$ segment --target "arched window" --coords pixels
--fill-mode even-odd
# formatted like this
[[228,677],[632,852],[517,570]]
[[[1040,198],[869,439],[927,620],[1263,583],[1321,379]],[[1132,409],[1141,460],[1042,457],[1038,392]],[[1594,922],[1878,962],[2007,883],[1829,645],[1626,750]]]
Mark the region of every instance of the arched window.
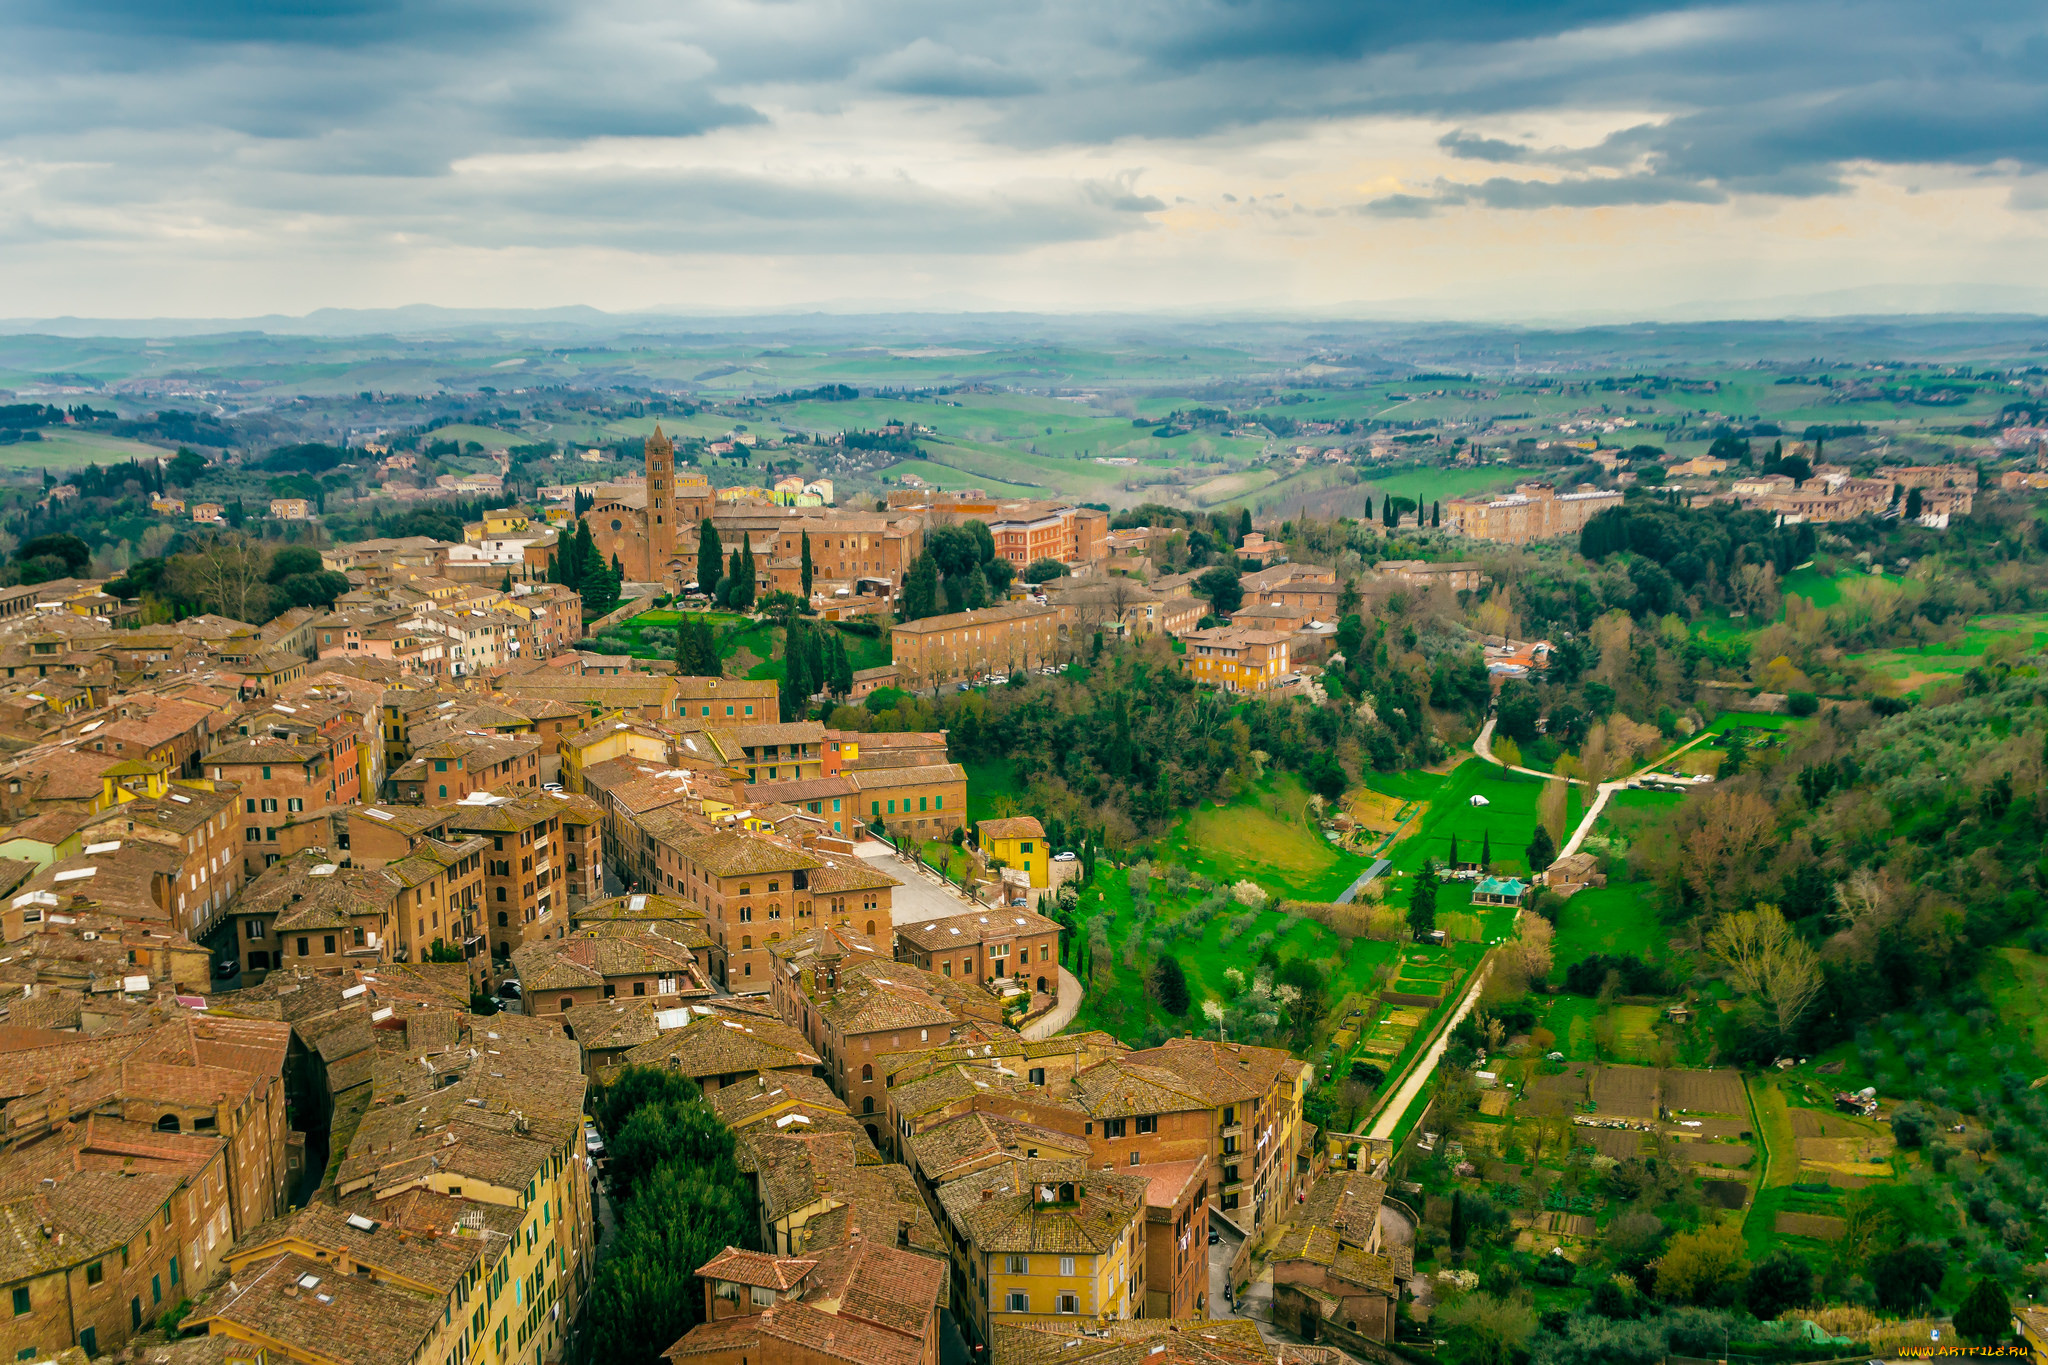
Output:
[[750,884],[742,883],[738,889],[738,894],[742,896],[747,896],[751,894]]
[[866,926],[866,935],[872,938],[876,932],[876,923],[872,920],[868,920]]
[[565,996],[560,998],[559,1004],[561,1011],[565,1012],[572,1008],[575,1002],[572,997]]
[[181,1124],[178,1115],[174,1113],[167,1113],[158,1120],[156,1126],[158,1131],[175,1133],[181,1131]]
[[508,916],[506,911],[501,911],[497,913],[497,923],[499,927],[508,927]]
[[779,891],[779,880],[771,880],[768,884],[768,892],[773,893]]
[[863,1098],[863,1114],[871,1114],[874,1112],[874,1100],[872,1096],[867,1096]]
[[743,950],[752,948],[752,940],[750,935],[748,936],[743,936],[741,945]]
[[871,1064],[864,1064],[862,1070],[862,1076],[861,1078],[863,1082],[872,1082],[873,1078],[873,1068]]

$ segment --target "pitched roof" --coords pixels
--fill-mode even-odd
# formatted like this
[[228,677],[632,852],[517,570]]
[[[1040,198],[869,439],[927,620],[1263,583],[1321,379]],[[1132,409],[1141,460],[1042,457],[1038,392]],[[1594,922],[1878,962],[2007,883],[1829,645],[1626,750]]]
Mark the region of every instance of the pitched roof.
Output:
[[978,829],[982,839],[1013,839],[1028,838],[1043,839],[1044,832],[1040,822],[1033,816],[1019,816],[980,821]]
[[[1134,1220],[1143,1216],[1148,1180],[1089,1168],[1086,1158],[1011,1162],[952,1181],[938,1190],[940,1204],[961,1235],[983,1253],[1031,1253],[1100,1254],[1112,1251]],[[1040,1197],[1043,1189],[1073,1184],[1077,1197],[1070,1203],[1047,1202]]]

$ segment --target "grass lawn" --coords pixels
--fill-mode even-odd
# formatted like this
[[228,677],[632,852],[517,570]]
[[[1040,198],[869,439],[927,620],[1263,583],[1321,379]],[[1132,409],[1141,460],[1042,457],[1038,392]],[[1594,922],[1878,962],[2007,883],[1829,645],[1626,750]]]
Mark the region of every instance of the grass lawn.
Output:
[[[1285,917],[1272,907],[1254,914],[1232,904],[1209,920],[1197,935],[1179,936],[1171,930],[1197,897],[1176,903],[1158,876],[1149,885],[1156,912],[1133,945],[1129,938],[1139,922],[1126,871],[1103,864],[1083,894],[1078,916],[1083,926],[1096,915],[1108,913],[1109,955],[1099,957],[1074,1029],[1105,1028],[1127,1041],[1137,1041],[1154,1025],[1174,1033],[1205,1028],[1202,1000],[1227,1000],[1232,990],[1224,975],[1231,966],[1250,972],[1268,936],[1282,960],[1302,955],[1321,962],[1343,953],[1338,937],[1306,918]],[[1437,949],[1357,938],[1328,981],[1326,997],[1334,1009],[1313,1044],[1320,1049],[1342,1014],[1335,1006],[1348,998],[1375,1020],[1383,1013],[1376,1001],[1366,1003],[1379,989],[1375,972],[1404,952],[1414,959],[1468,972],[1483,951],[1470,943]],[[1158,955],[1149,942],[1156,937],[1181,963],[1189,983],[1191,1006],[1185,1017],[1166,1016],[1148,994],[1145,981]]]
[[1553,945],[1554,965],[1552,980],[1561,984],[1567,967],[1597,954],[1629,954],[1657,963],[1667,955],[1668,933],[1656,915],[1651,884],[1645,882],[1622,882],[1584,889],[1565,902],[1560,913]]
[[464,445],[474,442],[489,449],[536,443],[547,438],[539,436],[531,436],[498,428],[465,424],[457,424],[434,429],[423,436],[423,441],[453,441]]
[[19,442],[0,447],[0,468],[61,470],[80,468],[88,464],[117,464],[139,458],[156,459],[171,454],[171,448],[95,433],[66,431],[60,428],[45,430],[42,440]]
[[[1427,858],[1449,862],[1454,838],[1458,861],[1477,862],[1489,841],[1494,870],[1510,875],[1527,875],[1526,850],[1537,824],[1536,805],[1546,780],[1511,772],[1478,760],[1465,762],[1438,780],[1435,792],[1421,792],[1422,781],[1433,774],[1395,775],[1431,805],[1418,830],[1394,847],[1392,858],[1395,873],[1410,874]],[[1470,804],[1474,795],[1485,798],[1486,805]],[[1381,774],[1370,785],[1383,790]]]
[[1426,508],[1429,503],[1478,491],[1510,488],[1517,480],[1539,475],[1539,470],[1510,466],[1488,465],[1469,468],[1415,468],[1364,480],[1363,491],[1374,497],[1376,516],[1379,498],[1388,493],[1418,501]]
[[1333,899],[1371,864],[1369,859],[1340,851],[1326,840],[1308,815],[1308,790],[1294,775],[1275,771],[1224,807],[1206,801],[1183,817],[1158,846],[1155,855],[1222,882],[1252,879],[1275,896],[1313,901]]

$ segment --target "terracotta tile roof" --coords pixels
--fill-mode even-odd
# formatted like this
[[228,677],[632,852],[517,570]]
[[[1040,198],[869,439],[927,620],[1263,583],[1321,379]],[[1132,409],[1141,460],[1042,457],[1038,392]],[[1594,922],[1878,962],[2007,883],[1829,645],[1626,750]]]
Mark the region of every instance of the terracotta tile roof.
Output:
[[829,1314],[801,1301],[774,1305],[758,1314],[698,1325],[664,1353],[664,1359],[676,1363],[703,1354],[746,1353],[763,1360],[774,1360],[785,1350],[799,1348],[814,1355],[865,1365],[920,1365],[923,1342],[846,1314]]
[[[847,774],[861,791],[890,790],[908,786],[918,786],[966,781],[965,770],[957,763],[943,763],[917,766],[861,767],[849,770]],[[1022,816],[1035,826],[1036,820]],[[994,822],[984,821],[983,828]]]
[[[981,1253],[1030,1253],[1101,1254],[1113,1249],[1134,1220],[1143,1217],[1147,1180],[1089,1168],[1086,1158],[1012,1162],[955,1180],[939,1189],[938,1198],[951,1223]],[[1037,1197],[1042,1186],[1072,1183],[1078,1196],[1072,1204],[1044,1203]]]
[[1279,1077],[1296,1077],[1304,1064],[1283,1049],[1183,1038],[1171,1040],[1159,1047],[1131,1054],[1130,1061],[1176,1074],[1185,1087],[1217,1106],[1241,1102],[1266,1093]]
[[1038,820],[1030,816],[1021,816],[980,821],[978,828],[980,837],[984,839],[1020,839],[1025,838],[1044,839],[1044,832]]
[[995,1325],[991,1356],[995,1365],[1276,1365],[1351,1365],[1351,1358],[1335,1348],[1266,1344],[1250,1319],[1188,1320],[1144,1318],[1092,1323],[1084,1335],[1073,1321]]
[[264,1338],[287,1343],[345,1365],[400,1365],[411,1360],[440,1323],[444,1296],[402,1288],[394,1282],[337,1274],[331,1264],[288,1253],[244,1268],[208,1293],[194,1309],[186,1325],[233,1324]]
[[618,932],[601,934],[593,930],[578,930],[565,937],[533,942],[514,950],[513,959],[522,986],[529,991],[601,986],[610,978],[650,974],[683,976],[694,989],[694,957],[686,948],[644,928],[636,933],[623,928]]
[[801,1104],[829,1111],[846,1112],[846,1107],[825,1081],[813,1075],[783,1072],[771,1075],[763,1072],[751,1080],[742,1079],[708,1094],[705,1099],[723,1123],[732,1128],[745,1127],[764,1117]]
[[688,1007],[688,1022],[630,1050],[622,1060],[627,1064],[672,1068],[692,1078],[796,1069],[806,1072],[821,1062],[802,1035],[781,1022],[693,1004]]
[[906,1142],[916,1157],[916,1165],[926,1179],[938,1185],[998,1162],[1029,1158],[1035,1152],[1040,1160],[1066,1157],[1087,1158],[1091,1148],[1087,1138],[977,1110],[955,1116],[909,1137]]
[[992,940],[1008,940],[1022,935],[1059,932],[1059,925],[1054,921],[1027,911],[1012,909],[993,909],[986,912],[974,912],[902,926],[896,930],[897,938],[929,951],[979,944]]
[[[750,1139],[755,1155],[759,1193],[765,1217],[772,1223],[804,1210],[814,1210],[800,1229],[800,1242],[791,1253],[812,1254],[849,1239],[854,1229],[892,1241],[904,1234],[910,1246],[944,1254],[942,1238],[907,1166],[863,1162],[859,1143],[847,1132],[786,1134],[759,1134]],[[838,1216],[827,1219],[818,1210]]]
[[841,1317],[856,1317],[922,1340],[933,1316],[948,1301],[947,1263],[941,1259],[862,1238],[821,1253],[804,1292],[805,1301],[817,1304],[837,1303]]
[[572,923],[580,927],[587,922],[606,921],[632,922],[649,921],[704,921],[707,917],[701,909],[685,899],[667,895],[634,893],[595,901],[571,912]]
[[586,1053],[629,1048],[655,1039],[660,1033],[654,1018],[655,1006],[653,1000],[644,997],[595,1001],[573,1006],[562,1014],[562,1021],[571,1036]]
[[699,1279],[718,1280],[785,1291],[796,1287],[818,1264],[817,1260],[771,1256],[766,1254],[727,1246],[720,1254],[694,1271]]

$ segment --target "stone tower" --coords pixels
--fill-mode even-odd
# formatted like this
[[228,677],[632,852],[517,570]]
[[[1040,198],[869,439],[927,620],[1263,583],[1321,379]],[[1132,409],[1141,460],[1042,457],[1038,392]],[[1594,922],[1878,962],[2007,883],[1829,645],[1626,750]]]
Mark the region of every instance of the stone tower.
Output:
[[658,423],[653,433],[644,443],[644,454],[647,489],[646,527],[648,540],[648,561],[650,577],[659,580],[675,552],[676,536],[674,497],[674,443],[665,437]]

